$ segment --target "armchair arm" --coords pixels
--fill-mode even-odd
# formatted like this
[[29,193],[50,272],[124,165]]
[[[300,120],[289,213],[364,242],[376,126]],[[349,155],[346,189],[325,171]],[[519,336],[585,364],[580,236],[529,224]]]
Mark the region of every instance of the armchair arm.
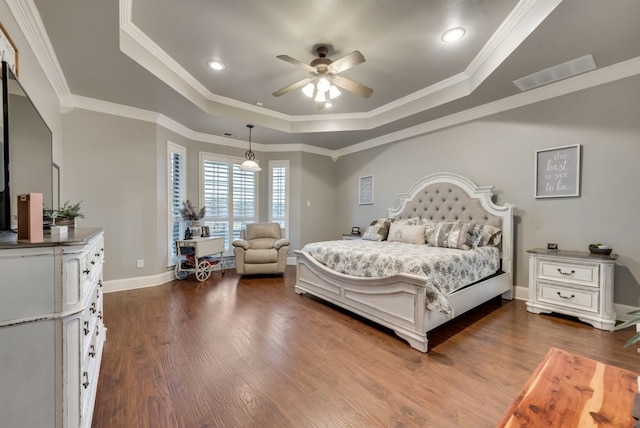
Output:
[[233,241],[232,244],[234,247],[238,247],[243,249],[246,250],[251,248],[251,246],[249,242],[243,239],[237,239]]
[[274,242],[274,248],[278,251],[281,247],[290,245],[290,243],[288,239],[286,239],[282,238],[284,239],[279,239]]

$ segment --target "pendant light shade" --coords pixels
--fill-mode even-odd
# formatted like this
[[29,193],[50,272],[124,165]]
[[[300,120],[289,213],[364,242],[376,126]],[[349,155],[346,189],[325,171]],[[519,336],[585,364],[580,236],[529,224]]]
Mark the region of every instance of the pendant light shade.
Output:
[[243,171],[258,172],[262,170],[255,160],[255,155],[251,148],[251,131],[254,125],[248,124],[246,128],[249,128],[249,151],[245,152],[245,156],[246,160],[238,167]]

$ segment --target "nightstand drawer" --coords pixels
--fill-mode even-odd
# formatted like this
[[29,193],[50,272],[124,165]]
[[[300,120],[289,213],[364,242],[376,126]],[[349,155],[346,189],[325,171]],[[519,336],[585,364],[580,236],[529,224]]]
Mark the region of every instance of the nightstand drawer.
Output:
[[538,276],[540,278],[558,281],[569,282],[573,284],[578,284],[599,287],[599,265],[595,264],[584,264],[561,261],[563,262],[540,260]]
[[596,313],[599,312],[599,290],[581,289],[570,288],[542,282],[538,284],[538,301],[582,310]]

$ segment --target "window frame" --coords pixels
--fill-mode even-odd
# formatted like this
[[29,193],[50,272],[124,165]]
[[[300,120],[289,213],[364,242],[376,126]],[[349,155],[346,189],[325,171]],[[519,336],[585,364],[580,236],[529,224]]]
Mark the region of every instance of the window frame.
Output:
[[[229,226],[226,242],[228,239],[228,248],[225,249],[224,255],[228,256],[233,254],[233,248],[231,244],[234,238],[234,212],[233,200],[234,166],[239,166],[245,159],[241,157],[224,155],[208,152],[199,152],[199,207],[205,206],[204,171],[204,162],[209,161],[230,164],[229,191],[229,197],[230,201],[228,215]],[[254,172],[255,176],[255,202],[255,210],[254,217],[248,222],[259,222],[259,209],[260,199],[259,195],[260,183],[260,175]],[[205,225],[209,222],[217,221],[210,217],[210,213],[207,211],[203,220]],[[211,228],[211,236],[214,236],[215,231]],[[247,222],[245,217],[242,221]]]
[[273,216],[273,204],[274,200],[273,179],[273,173],[275,168],[285,168],[285,182],[284,201],[285,207],[284,222],[285,236],[289,237],[289,216],[290,200],[289,196],[290,190],[290,164],[288,160],[270,160],[268,164],[269,176],[268,211],[268,217],[270,222],[277,221]]
[[187,182],[187,148],[167,140],[167,164],[166,168],[167,208],[168,217],[167,222],[167,254],[168,266],[172,266],[176,264],[178,260],[175,250],[175,246],[173,236],[173,227],[177,218],[180,223],[180,230],[178,240],[184,232],[184,225],[180,216],[175,217],[172,204],[174,194],[173,190],[172,171],[173,164],[172,159],[172,153],[178,154],[181,158],[182,167],[179,187],[180,201],[186,200]]

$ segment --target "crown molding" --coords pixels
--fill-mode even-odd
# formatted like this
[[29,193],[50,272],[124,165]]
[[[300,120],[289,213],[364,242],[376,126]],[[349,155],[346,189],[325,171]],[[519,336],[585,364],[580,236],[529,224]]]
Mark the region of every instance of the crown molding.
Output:
[[65,77],[38,11],[33,0],[5,0],[16,20],[45,75],[49,81],[60,103],[62,113],[67,111],[68,104],[67,103],[71,96],[71,92]]
[[456,113],[353,145],[335,151],[333,157],[337,158],[384,145],[398,142],[430,133],[438,130],[472,121],[488,116],[521,107],[591,88],[640,74],[640,56],[604,68],[585,73],[499,100]]
[[175,61],[138,27],[132,21],[132,0],[120,0],[120,50],[139,64],[206,112],[245,119],[262,126],[290,133],[366,130],[381,126],[468,95],[506,59],[517,47],[555,8],[563,0],[521,0],[464,71],[456,75],[428,87],[370,111],[352,114],[302,115],[289,115],[213,94]]

